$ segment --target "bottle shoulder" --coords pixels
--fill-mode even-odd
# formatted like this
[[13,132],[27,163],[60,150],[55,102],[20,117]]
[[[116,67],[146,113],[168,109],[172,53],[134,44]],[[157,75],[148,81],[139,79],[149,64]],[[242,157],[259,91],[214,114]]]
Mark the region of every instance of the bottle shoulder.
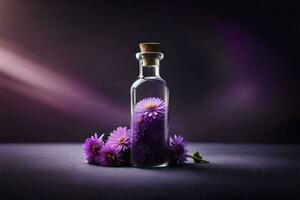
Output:
[[138,79],[132,84],[131,89],[133,89],[139,87],[143,85],[163,85],[161,86],[167,87],[167,84],[165,80],[159,77],[153,77],[155,78],[149,77],[145,78],[140,78]]

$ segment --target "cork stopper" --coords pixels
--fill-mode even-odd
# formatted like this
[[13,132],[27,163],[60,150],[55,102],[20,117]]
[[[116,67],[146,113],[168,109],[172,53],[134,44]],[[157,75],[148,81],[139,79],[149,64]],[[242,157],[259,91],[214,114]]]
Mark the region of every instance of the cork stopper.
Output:
[[159,47],[160,43],[148,42],[150,43],[140,43],[139,45],[141,53],[154,52],[159,52]]
[[146,42],[148,43],[141,43],[139,44],[140,50],[141,52],[137,54],[139,58],[141,55],[143,66],[147,66],[158,65],[160,60],[162,59],[163,55],[159,50],[160,43],[150,42]]

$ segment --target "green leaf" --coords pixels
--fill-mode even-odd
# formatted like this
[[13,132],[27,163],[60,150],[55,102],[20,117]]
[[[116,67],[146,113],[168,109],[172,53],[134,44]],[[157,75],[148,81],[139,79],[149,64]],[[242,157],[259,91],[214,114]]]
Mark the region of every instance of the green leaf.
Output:
[[195,161],[193,162],[200,164],[205,164],[210,162],[207,161],[202,159],[202,155],[198,152],[200,151],[196,151],[193,155],[193,156],[190,157]]

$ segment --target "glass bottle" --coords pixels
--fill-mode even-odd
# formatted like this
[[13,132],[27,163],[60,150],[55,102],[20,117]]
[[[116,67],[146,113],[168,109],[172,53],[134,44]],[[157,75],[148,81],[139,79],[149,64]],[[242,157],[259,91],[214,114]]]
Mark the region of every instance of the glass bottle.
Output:
[[168,165],[169,157],[169,144],[168,121],[169,93],[166,83],[160,76],[159,71],[159,66],[160,62],[163,58],[163,54],[157,50],[160,43],[141,43],[140,46],[141,52],[136,53],[136,57],[139,61],[139,78],[131,85],[131,142],[132,146],[131,151],[131,162],[133,166],[142,167],[160,167]]

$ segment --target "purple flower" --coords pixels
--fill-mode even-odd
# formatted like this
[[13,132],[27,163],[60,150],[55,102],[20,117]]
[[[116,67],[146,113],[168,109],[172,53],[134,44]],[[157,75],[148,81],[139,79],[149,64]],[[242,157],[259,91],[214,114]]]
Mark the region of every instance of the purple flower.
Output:
[[116,149],[117,152],[123,152],[129,149],[130,145],[130,130],[125,127],[118,127],[117,129],[112,131],[107,141],[107,145],[109,145]]
[[120,155],[113,146],[107,143],[103,146],[103,147],[100,152],[100,154],[98,158],[98,161],[101,166],[113,167],[114,166],[120,166],[121,162]]
[[146,166],[150,166],[159,165],[166,162],[169,156],[169,145],[168,140],[166,140],[167,129],[166,122],[166,104],[160,98],[150,97],[151,98],[146,98],[140,101],[135,105],[134,112],[133,121],[131,125],[132,144],[131,155],[131,160],[134,165]]
[[175,135],[172,137],[170,137],[170,164],[176,165],[185,163],[187,160],[188,155],[187,154],[188,151],[187,151],[185,142],[183,137],[179,135]]
[[85,156],[87,162],[91,164],[98,164],[98,156],[100,155],[100,151],[104,145],[103,138],[104,134],[102,134],[99,138],[96,132],[95,135],[90,137],[86,139],[83,145],[83,149]]
[[146,98],[138,102],[135,106],[134,112],[135,112],[136,119],[137,121],[141,121],[143,118],[153,120],[151,119],[161,118],[163,117],[166,110],[166,106],[163,100],[159,99],[161,98],[149,97],[151,98]]

